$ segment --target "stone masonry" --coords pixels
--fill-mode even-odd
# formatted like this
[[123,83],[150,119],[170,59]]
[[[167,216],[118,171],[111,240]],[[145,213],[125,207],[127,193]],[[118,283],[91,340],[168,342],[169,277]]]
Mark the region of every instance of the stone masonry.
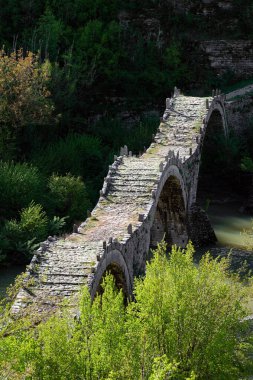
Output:
[[202,41],[200,44],[200,49],[207,55],[209,62],[210,66],[219,76],[227,73],[228,72],[232,73],[237,78],[251,78],[253,74],[253,40],[210,40],[208,41]]
[[[208,220],[202,214],[196,219],[196,198],[200,157],[206,129],[217,125],[227,133],[227,124],[225,110],[225,97],[217,91],[209,98],[188,97],[181,95],[179,90],[175,89],[174,97],[166,100],[166,109],[153,142],[144,154],[139,157],[133,156],[126,147],[122,147],[120,155],[109,168],[98,202],[91,214],[77,231],[64,239],[49,237],[47,241],[43,242],[27,268],[27,275],[12,307],[13,314],[19,314],[31,308],[37,313],[53,311],[64,301],[69,301],[70,305],[77,306],[77,300],[80,289],[85,283],[89,286],[92,299],[100,288],[101,280],[108,269],[115,277],[116,283],[128,296],[132,291],[134,277],[144,273],[146,260],[151,246],[155,246],[163,237],[170,244],[185,246],[189,238],[201,245],[202,224],[205,232],[205,242],[214,239]],[[190,228],[193,220],[198,220],[198,228]]]

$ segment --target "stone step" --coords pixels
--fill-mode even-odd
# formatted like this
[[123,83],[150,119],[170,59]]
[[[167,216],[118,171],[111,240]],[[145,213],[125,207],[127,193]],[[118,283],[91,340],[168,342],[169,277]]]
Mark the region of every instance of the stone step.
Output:
[[[157,179],[157,177],[160,173],[159,172],[159,165],[157,165],[157,168],[155,172],[151,174],[150,172],[148,175],[144,175],[142,171],[130,172],[132,171],[126,172],[120,172],[110,178],[112,178],[112,180],[116,179],[124,181],[126,181],[128,180],[132,182],[140,182],[138,181],[147,182],[151,182]],[[160,160],[159,163],[164,161],[166,160],[164,160]]]
[[61,281],[59,279],[57,280],[55,279],[54,281],[54,277],[52,277],[47,281],[45,281],[41,280],[40,283],[44,285],[51,286],[65,285],[69,286],[76,285],[82,285],[86,284],[86,280],[87,276],[83,276],[83,279],[75,279],[71,278],[71,282],[69,279],[67,282],[67,277],[60,277]]
[[125,183],[122,181],[117,181],[110,183],[110,190],[115,191],[121,191],[125,189],[128,191],[134,192],[136,191],[145,192],[149,191],[150,187],[152,188],[152,187],[155,183],[155,181],[148,184],[145,183],[144,185],[143,183],[137,184],[138,183],[133,184]]

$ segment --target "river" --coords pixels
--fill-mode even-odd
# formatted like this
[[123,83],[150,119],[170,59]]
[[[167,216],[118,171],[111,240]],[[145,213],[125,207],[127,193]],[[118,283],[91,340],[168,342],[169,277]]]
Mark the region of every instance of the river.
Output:
[[251,219],[253,218],[249,215],[243,214],[240,210],[240,203],[236,202],[232,202],[230,203],[216,203],[210,205],[207,211],[209,218],[213,227],[220,246],[226,246],[231,247],[244,248],[245,240],[241,233],[244,229],[249,230],[252,226]]

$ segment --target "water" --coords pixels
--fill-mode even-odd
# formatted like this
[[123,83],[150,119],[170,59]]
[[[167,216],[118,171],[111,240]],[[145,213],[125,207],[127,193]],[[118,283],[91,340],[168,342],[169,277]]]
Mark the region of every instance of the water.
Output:
[[6,294],[6,290],[10,285],[14,283],[16,276],[25,270],[25,267],[23,266],[9,266],[11,267],[1,268],[0,269],[0,298],[4,296]]
[[216,236],[218,240],[218,244],[222,246],[227,246],[231,247],[244,248],[244,238],[241,234],[243,230],[251,229],[252,223],[251,224],[252,217],[249,215],[243,214],[239,211],[241,204],[237,202],[228,203],[212,204],[208,207],[207,213],[210,219],[212,226],[214,229]]

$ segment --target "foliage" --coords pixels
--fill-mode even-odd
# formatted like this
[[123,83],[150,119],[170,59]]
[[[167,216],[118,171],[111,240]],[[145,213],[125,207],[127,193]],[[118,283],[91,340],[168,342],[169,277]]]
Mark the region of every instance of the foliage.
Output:
[[26,163],[22,163],[6,162],[0,161],[0,214],[2,218],[7,219],[14,218],[22,208],[27,207],[32,200],[36,202],[41,199],[44,189],[43,182],[43,178],[36,167],[33,166]]
[[77,220],[84,220],[87,212],[91,205],[87,196],[87,192],[85,186],[80,177],[75,177],[69,174],[65,176],[53,175],[49,178],[48,186],[50,191],[50,197],[53,207],[55,214],[62,217],[68,217],[70,224]]
[[[8,55],[2,50],[0,56],[0,91],[1,95],[0,102],[0,122],[2,126],[1,131],[1,143],[6,143],[10,140],[17,144],[17,139],[25,125],[34,124],[40,125],[47,123],[50,119],[54,108],[50,97],[50,93],[47,86],[50,76],[50,65],[47,61],[43,64],[40,64],[37,56],[29,52],[27,54],[21,50]],[[0,153],[3,158],[10,158],[8,149],[2,145]]]
[[152,380],[179,379],[236,379],[247,376],[246,368],[250,360],[248,350],[253,348],[250,344],[249,325],[245,317],[248,311],[245,305],[250,288],[243,286],[239,281],[237,276],[230,275],[227,269],[229,263],[227,259],[213,260],[208,254],[203,257],[198,268],[193,261],[193,248],[189,244],[185,252],[174,246],[168,260],[166,256],[166,247],[163,242],[154,253],[154,257],[147,267],[146,277],[135,282],[135,302],[131,302],[125,307],[122,292],[117,292],[112,276],[106,277],[103,284],[104,292],[91,303],[88,288],[83,289],[80,307],[80,316],[74,320],[68,313],[54,316],[33,330],[19,329],[14,335],[6,334],[0,338],[0,369],[6,380],[30,375],[34,379],[56,380],[63,379],[147,379]]
[[118,154],[120,147],[126,145],[133,153],[138,154],[141,150],[142,152],[145,145],[147,148],[152,140],[152,136],[156,131],[159,121],[158,117],[155,116],[151,117],[143,117],[140,122],[137,122],[130,126],[121,122],[118,118],[114,119],[104,118],[102,119],[89,129],[90,131],[98,137],[102,141],[104,145],[110,149],[111,153]]
[[102,149],[100,141],[95,137],[86,135],[70,134],[65,139],[61,139],[55,143],[50,145],[45,149],[41,149],[40,151],[34,152],[33,161],[37,167],[38,167],[47,174],[56,173],[64,175],[67,173],[71,173],[73,175],[80,175],[84,178],[95,176],[102,166]]
[[32,201],[28,207],[21,210],[20,215],[20,220],[12,220],[6,221],[3,228],[1,232],[1,244],[5,250],[8,254],[13,253],[15,254],[20,253],[26,257],[30,258],[34,250],[38,247],[38,243],[43,240],[47,237],[48,229],[48,219],[45,212],[43,210],[41,205],[36,204]]
[[118,64],[121,51],[119,38],[120,34],[119,24],[112,20],[110,23],[104,23],[99,20],[90,20],[80,31],[78,46],[78,54],[77,59],[81,68],[82,66],[82,80],[85,86],[89,87],[103,78],[113,80],[114,75],[118,72]]
[[63,230],[66,224],[66,220],[68,219],[68,216],[61,217],[57,216],[54,216],[52,220],[49,220],[48,227],[48,232],[49,234],[54,236],[55,235],[59,235]]
[[247,172],[253,173],[253,162],[251,158],[246,156],[241,159],[241,164],[240,166],[242,171]]
[[93,136],[76,134],[70,134],[64,139],[60,139],[46,148],[34,152],[33,159],[34,164],[43,172],[47,175],[54,173],[65,176],[67,172],[75,176],[80,176],[85,180],[89,195],[89,197],[94,203],[97,198],[98,191],[101,186],[107,162],[105,159],[103,162],[102,150],[102,146],[99,139]]
[[244,246],[247,251],[253,251],[253,218],[251,221],[251,228],[244,229],[241,233],[243,240]]
[[172,86],[187,78],[190,74],[189,74],[187,66],[184,61],[183,58],[183,49],[179,42],[173,41],[165,50],[164,54],[164,58],[166,66],[170,71],[171,82],[170,85]]
[[[44,14],[39,18],[38,22],[38,26],[36,30],[36,37],[40,44],[39,48],[42,54],[47,58],[51,60],[55,61],[59,53],[60,45],[59,43],[63,34],[63,24],[61,20],[57,20],[55,16],[52,12],[50,8],[46,8]],[[35,46],[36,48],[36,41],[34,41]]]

